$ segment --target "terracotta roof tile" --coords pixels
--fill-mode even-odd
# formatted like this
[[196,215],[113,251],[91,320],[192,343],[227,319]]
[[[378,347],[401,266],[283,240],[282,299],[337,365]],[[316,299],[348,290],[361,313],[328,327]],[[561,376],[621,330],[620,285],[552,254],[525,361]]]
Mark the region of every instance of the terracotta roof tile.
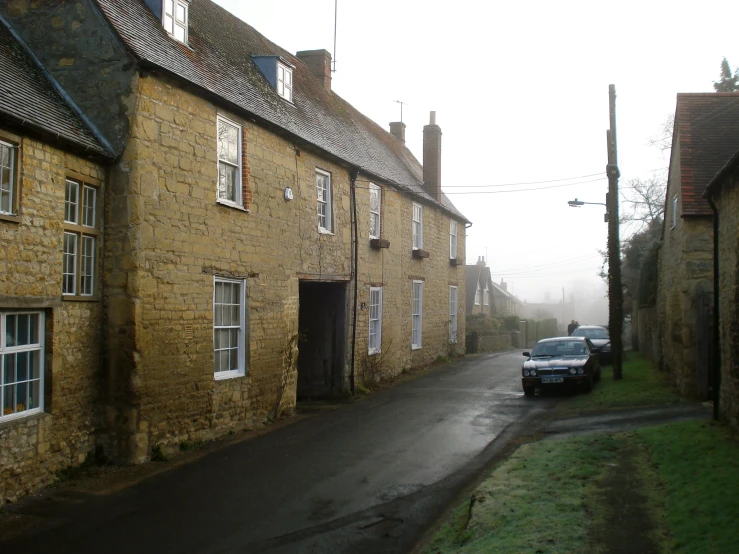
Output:
[[[206,90],[226,101],[310,143],[369,174],[423,198],[430,203],[437,203],[422,188],[422,167],[405,145],[331,91],[327,91],[304,63],[267,39],[250,26],[209,0],[192,0],[189,11],[189,48],[170,37],[142,0],[96,0],[105,16],[134,55]],[[293,72],[293,104],[281,99],[268,83],[251,58],[255,55],[280,55],[296,67]],[[443,194],[441,206],[460,219],[468,221]]]
[[710,206],[702,196],[707,186],[715,176],[727,163],[739,149],[739,93],[700,93],[696,94],[678,94],[675,124],[679,134],[680,176],[682,192],[682,215],[713,215]]
[[38,133],[63,141],[77,150],[110,157],[111,155],[58,91],[41,68],[29,55],[23,45],[19,43],[8,28],[0,20],[0,117],[4,116],[12,123],[34,129]]

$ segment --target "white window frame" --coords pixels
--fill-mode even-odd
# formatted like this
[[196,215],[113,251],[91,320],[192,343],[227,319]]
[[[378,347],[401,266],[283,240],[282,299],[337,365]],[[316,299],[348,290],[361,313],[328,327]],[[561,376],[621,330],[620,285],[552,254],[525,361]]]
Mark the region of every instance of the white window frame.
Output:
[[[381,352],[382,338],[382,287],[370,287],[369,302],[369,322],[368,351],[369,355],[377,354]],[[375,323],[374,330],[374,344],[372,339],[373,335],[373,323]],[[376,311],[373,315],[373,306],[376,306]]]
[[[214,377],[216,381],[246,376],[247,367],[246,358],[246,280],[214,276],[213,287],[213,341],[214,363],[213,367]],[[219,283],[239,284],[239,325],[217,325],[217,306],[232,306],[235,304],[216,303],[216,290]],[[216,350],[216,333],[220,330],[234,330],[238,330],[238,368],[224,371],[216,371],[215,366],[216,362],[215,357],[219,351],[224,349]]]
[[478,284],[476,289],[475,296],[474,304],[479,306],[480,304],[481,295],[481,291]]
[[[372,239],[377,239],[381,238],[381,220],[382,198],[382,191],[381,187],[373,183],[370,183],[369,192],[370,197],[369,201],[370,221],[370,228],[369,237]],[[376,210],[373,210],[373,195],[377,196]],[[372,223],[374,222],[375,233],[372,232]]]
[[292,68],[278,61],[277,64],[277,71],[276,90],[279,96],[292,103],[293,99],[293,91]]
[[458,301],[458,290],[457,286],[449,286],[449,341],[452,343],[457,343],[457,327],[458,323],[457,319]]
[[[243,208],[242,181],[243,174],[242,167],[242,126],[239,124],[219,114],[217,118],[216,150],[218,163],[217,171],[216,194],[216,199],[218,203]],[[221,125],[226,125],[235,128],[237,132],[237,164],[234,165],[231,161],[220,158],[219,139]],[[220,181],[220,173],[221,163],[236,170],[237,178],[234,184],[234,199],[224,198],[221,197]]]
[[418,250],[423,249],[423,206],[414,202],[412,208],[412,238],[413,250]]
[[488,306],[489,304],[489,290],[487,282],[483,291],[483,306]]
[[[319,232],[332,234],[334,232],[333,209],[333,195],[331,174],[323,170],[315,168],[316,175],[317,211],[317,219]],[[322,204],[325,209],[325,213],[321,215],[320,210]],[[325,178],[324,185],[320,186],[321,178]],[[322,225],[322,216],[324,220]],[[320,193],[323,189],[323,194]]]
[[450,219],[450,259],[456,259],[458,251],[457,250],[457,239],[458,225],[456,220]]
[[[16,171],[16,162],[18,149],[16,145],[2,140],[0,140],[0,149],[8,149],[9,166],[4,166],[0,163],[0,197],[0,201],[4,192],[8,198],[8,210],[2,209],[2,205],[0,202],[0,214],[9,215],[16,215],[15,211],[17,194]],[[2,179],[3,169],[8,169],[8,181],[6,182]]]
[[[45,320],[43,311],[11,311],[7,312],[0,312],[0,370],[0,419],[0,423],[33,415],[44,411],[45,350]],[[32,379],[26,373],[26,380],[20,382],[26,382],[26,400],[24,405],[28,405],[29,384],[34,381],[39,381],[38,400],[36,407],[18,412],[6,414],[5,393],[8,386],[5,382],[5,357],[24,352],[39,352],[39,373],[38,378]],[[38,342],[20,346],[11,346],[7,344],[9,336],[6,331],[7,316],[38,315],[38,325],[37,332]],[[14,409],[20,404],[16,397]],[[17,372],[15,378],[17,379]]]
[[[189,43],[188,42],[189,4],[188,0],[162,0],[162,25],[166,32],[176,40],[185,44]],[[177,17],[178,6],[182,10],[184,15],[182,19]],[[172,12],[167,12],[169,7]],[[180,30],[181,34],[176,31]]]
[[678,196],[677,194],[673,196],[672,203],[672,212],[671,229],[675,228],[677,223],[677,216],[678,200]]
[[412,350],[416,350],[422,348],[422,330],[423,308],[423,281],[417,280],[412,280],[412,325],[411,346]]

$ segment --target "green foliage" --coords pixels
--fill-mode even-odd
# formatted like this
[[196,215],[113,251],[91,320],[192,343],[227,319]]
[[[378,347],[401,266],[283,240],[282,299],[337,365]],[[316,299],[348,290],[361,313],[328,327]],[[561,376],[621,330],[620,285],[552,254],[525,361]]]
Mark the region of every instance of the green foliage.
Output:
[[502,321],[502,328],[507,331],[519,330],[520,318],[518,315],[506,315],[508,316],[503,316]]
[[648,247],[642,258],[641,268],[639,276],[638,299],[638,305],[641,307],[648,307],[655,306],[657,301],[658,277],[658,264],[659,242],[654,240]]
[[501,322],[499,319],[491,317],[485,314],[473,314],[471,315],[467,315],[466,320],[466,329],[467,333],[476,332],[482,334],[500,334]]
[[716,92],[732,92],[739,91],[739,73],[736,69],[733,75],[729,65],[728,60],[724,57],[721,64],[721,77],[719,81],[713,83],[713,86]]
[[164,453],[160,445],[153,445],[151,451],[151,461],[156,462],[165,462],[169,460]]
[[187,452],[200,449],[204,445],[203,441],[197,441],[193,443],[186,441],[184,441],[179,444],[179,449],[183,452]]

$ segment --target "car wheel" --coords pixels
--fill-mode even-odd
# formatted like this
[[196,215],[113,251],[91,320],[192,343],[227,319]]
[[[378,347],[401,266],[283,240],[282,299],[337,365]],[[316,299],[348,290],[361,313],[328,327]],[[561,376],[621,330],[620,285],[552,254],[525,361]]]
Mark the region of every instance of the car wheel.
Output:
[[529,386],[525,386],[523,387],[524,395],[527,396],[534,396],[535,392],[535,387]]

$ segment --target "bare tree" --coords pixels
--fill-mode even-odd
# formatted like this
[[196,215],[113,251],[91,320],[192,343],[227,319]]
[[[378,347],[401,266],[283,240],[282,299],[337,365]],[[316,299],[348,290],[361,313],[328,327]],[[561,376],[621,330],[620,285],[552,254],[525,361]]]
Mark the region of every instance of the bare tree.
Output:
[[666,180],[660,176],[653,176],[647,179],[635,178],[630,180],[621,190],[621,219],[620,223],[626,227],[630,234],[638,233],[655,221],[662,219],[665,208]]
[[669,156],[672,145],[672,141],[674,125],[674,113],[670,113],[665,119],[660,126],[658,133],[647,141],[648,145],[657,148],[664,154]]

